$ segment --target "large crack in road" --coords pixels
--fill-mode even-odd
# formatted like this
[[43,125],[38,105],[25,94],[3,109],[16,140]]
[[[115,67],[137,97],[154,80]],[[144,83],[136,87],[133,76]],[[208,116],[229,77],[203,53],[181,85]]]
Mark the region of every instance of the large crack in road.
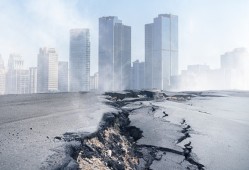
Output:
[[[94,133],[83,136],[84,137],[71,134],[64,135],[60,140],[76,140],[81,142],[80,147],[72,149],[71,156],[77,161],[79,169],[111,169],[115,170],[130,169],[150,169],[154,161],[162,161],[168,159],[167,156],[172,154],[178,156],[178,160],[171,160],[181,169],[192,169],[203,170],[205,167],[196,160],[196,156],[192,152],[192,148],[191,143],[185,144],[181,151],[171,148],[142,144],[138,144],[137,141],[143,137],[143,130],[129,124],[131,123],[129,116],[131,112],[142,107],[142,101],[146,101],[153,100],[156,94],[155,92],[145,91],[136,92],[130,91],[126,93],[106,93],[106,97],[108,100],[107,104],[112,106],[119,110],[119,113],[105,113],[100,123],[99,130]],[[179,125],[183,127],[181,131],[182,135],[175,143],[177,144],[190,137],[189,133],[192,129],[184,119]],[[125,108],[124,106],[133,102],[141,102],[141,106],[134,108]],[[152,114],[158,107],[151,105]],[[64,165],[60,168],[66,168],[69,165]],[[165,111],[163,116],[169,116]],[[163,97],[167,97],[169,96],[161,95]]]

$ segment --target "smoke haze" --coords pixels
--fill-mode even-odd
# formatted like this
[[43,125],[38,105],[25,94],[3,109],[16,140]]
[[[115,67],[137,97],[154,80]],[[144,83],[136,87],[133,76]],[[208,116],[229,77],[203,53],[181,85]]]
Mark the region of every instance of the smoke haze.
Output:
[[38,0],[34,1],[30,0],[1,0],[0,5],[1,14],[0,17],[1,26],[0,33],[0,52],[5,62],[6,67],[8,58],[11,53],[15,53],[20,54],[23,58],[26,66],[36,66],[38,50],[42,46],[53,47],[57,50],[60,60],[68,61],[69,55],[69,30],[73,28],[90,28],[91,54],[91,75],[99,70],[96,63],[98,63],[98,18],[104,16],[118,16],[126,24],[132,26],[132,61],[138,59],[144,62],[144,24],[151,23],[156,16],[160,13],[171,13],[179,16],[179,72],[192,64],[207,64],[213,69],[218,69],[220,65],[220,55],[235,48],[242,47],[249,49],[249,10],[249,1],[243,0],[234,1],[232,0],[206,0],[202,1],[190,0],[159,0],[155,1],[143,0],[131,1],[119,0],[121,1],[109,0],[98,1],[76,0],[67,1],[65,0]]

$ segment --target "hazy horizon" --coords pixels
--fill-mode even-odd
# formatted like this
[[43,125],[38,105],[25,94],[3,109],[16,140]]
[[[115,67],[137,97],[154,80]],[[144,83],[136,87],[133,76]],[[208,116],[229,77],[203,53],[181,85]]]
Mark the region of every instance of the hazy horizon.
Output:
[[235,48],[244,47],[249,49],[249,20],[245,20],[249,17],[249,1],[243,0],[231,1],[233,0],[222,0],[218,2],[214,0],[206,0],[202,1],[192,0],[170,0],[144,1],[140,0],[127,2],[123,0],[119,1],[112,0],[106,1],[87,1],[71,0],[73,1],[57,0],[52,1],[46,0],[39,0],[35,1],[27,0],[4,0],[0,2],[0,8],[2,12],[0,19],[1,25],[0,38],[0,52],[5,62],[6,67],[8,58],[11,53],[15,53],[20,54],[23,58],[26,66],[36,66],[37,56],[40,47],[51,47],[56,48],[60,61],[68,61],[69,57],[69,30],[73,28],[90,28],[91,52],[91,75],[98,71],[97,65],[98,59],[98,18],[105,16],[117,16],[124,24],[132,27],[132,61],[139,60],[144,61],[144,25],[153,22],[153,20],[158,14],[167,13],[178,15],[179,19],[179,72],[191,64],[206,64],[213,68],[220,68],[220,55]]

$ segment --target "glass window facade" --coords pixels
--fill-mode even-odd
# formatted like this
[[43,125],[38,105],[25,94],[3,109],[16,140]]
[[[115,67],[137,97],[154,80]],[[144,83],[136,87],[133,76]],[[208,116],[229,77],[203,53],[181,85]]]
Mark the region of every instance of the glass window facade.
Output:
[[89,29],[74,29],[70,30],[70,48],[69,67],[70,87],[70,91],[72,92],[85,91],[89,91],[90,85],[90,34]]
[[131,80],[130,76],[131,74],[131,27],[123,25],[121,21],[116,17],[111,16],[107,17],[103,17],[99,19],[99,91],[112,91],[128,89],[130,88]]
[[166,90],[170,88],[170,78],[178,74],[178,17],[174,15],[166,14],[161,14],[156,18],[155,18],[153,24],[145,24],[145,84],[145,88],[154,88]]

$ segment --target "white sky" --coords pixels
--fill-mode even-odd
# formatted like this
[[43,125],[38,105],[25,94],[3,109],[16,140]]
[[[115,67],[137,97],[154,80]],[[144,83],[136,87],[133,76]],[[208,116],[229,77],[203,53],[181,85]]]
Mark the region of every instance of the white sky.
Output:
[[219,68],[220,55],[237,47],[245,47],[249,49],[249,0],[146,0],[64,0],[0,0],[0,52],[6,63],[10,53],[17,53],[23,56],[26,66],[36,66],[37,55],[39,48],[44,46],[55,47],[59,55],[60,60],[68,61],[69,55],[69,29],[74,28],[90,28],[91,40],[91,74],[98,71],[98,18],[104,16],[116,16],[123,21],[123,23],[132,27],[132,61],[137,59],[144,60],[144,25],[152,22],[155,17],[161,13],[169,13],[178,15],[179,19],[179,54],[180,70],[185,69],[188,64],[207,64],[214,68]]

